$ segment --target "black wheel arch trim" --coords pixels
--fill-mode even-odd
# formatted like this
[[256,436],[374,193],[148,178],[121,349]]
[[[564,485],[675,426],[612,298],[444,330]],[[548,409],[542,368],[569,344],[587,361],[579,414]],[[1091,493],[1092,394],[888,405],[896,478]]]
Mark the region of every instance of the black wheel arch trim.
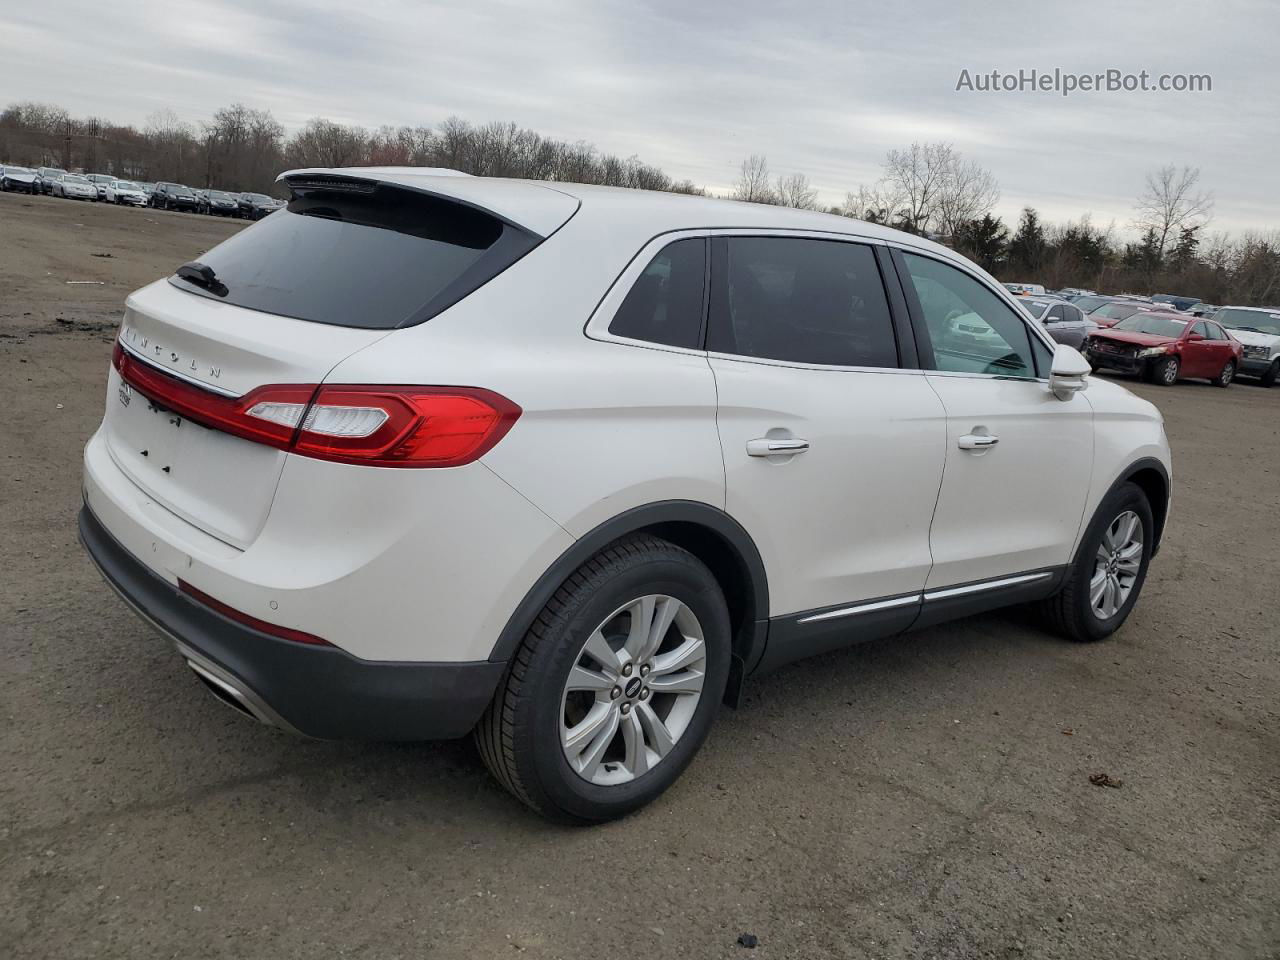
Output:
[[[1154,470],[1161,478],[1165,495],[1163,503],[1152,499],[1150,503],[1155,527],[1155,538],[1152,549],[1153,558],[1158,552],[1162,542],[1172,491],[1172,485],[1169,471],[1161,461],[1153,457],[1145,457],[1131,463],[1121,471],[1099,500],[1099,505],[1117,489],[1124,484],[1129,482],[1138,474],[1147,470]],[[1081,542],[1077,547],[1077,552],[1083,548],[1083,528]],[[1085,530],[1093,520],[1091,516],[1085,524]]]
[[573,571],[609,544],[632,533],[657,528],[653,535],[664,536],[661,527],[679,524],[700,527],[715,536],[729,549],[741,568],[740,572],[746,588],[745,610],[735,617],[731,606],[731,619],[735,621],[734,652],[735,663],[731,669],[729,701],[733,703],[737,683],[753,668],[763,654],[768,628],[769,593],[765,566],[755,542],[740,523],[723,510],[704,502],[685,500],[667,500],[632,508],[602,523],[575,541],[539,578],[517,606],[499,635],[489,660],[503,663],[511,658],[539,613]]

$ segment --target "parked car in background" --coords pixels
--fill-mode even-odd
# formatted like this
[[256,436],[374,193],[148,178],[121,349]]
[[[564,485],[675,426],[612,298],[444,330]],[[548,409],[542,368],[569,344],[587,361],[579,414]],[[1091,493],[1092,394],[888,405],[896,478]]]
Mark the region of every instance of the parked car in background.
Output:
[[1220,306],[1199,302],[1189,308],[1188,312],[1192,315],[1198,317],[1211,317],[1222,308]]
[[1041,322],[1046,330],[1055,341],[1081,350],[1087,335],[1097,329],[1098,325],[1086,317],[1074,304],[1046,297],[1025,297],[1019,299],[1019,304],[1034,318]]
[[211,189],[204,192],[204,199],[203,212],[208,214],[226,216],[239,216],[239,202],[236,196],[224,191]]
[[65,174],[52,182],[51,191],[52,195],[69,199],[84,200],[94,202],[98,202],[98,193],[97,186],[82,175],[74,174]]
[[122,205],[127,205],[145,207],[148,202],[148,196],[139,184],[125,180],[118,180],[107,188],[107,201]]
[[47,195],[51,195],[53,191],[53,184],[68,172],[60,168],[46,167],[39,167],[37,170],[37,192]]
[[1004,287],[1012,293],[1016,295],[1045,295],[1046,291],[1045,287],[1039,284],[1023,283],[1004,283]]
[[1107,303],[1112,302],[1113,298],[1108,296],[1095,294],[1072,297],[1071,302],[1079,308],[1083,313],[1088,314],[1097,307]]
[[[319,737],[420,740],[475,735],[483,761],[518,799],[553,819],[586,824],[621,817],[660,796],[687,768],[746,672],[1009,604],[1036,602],[1055,631],[1077,641],[1101,641],[1122,625],[1137,601],[1169,507],[1170,454],[1159,411],[1118,385],[1090,378],[1084,357],[1050,339],[988,274],[951,250],[920,237],[817,212],[631,190],[356,168],[286,173],[294,200],[285,208],[130,296],[110,366],[104,422],[85,447],[80,534],[88,553],[133,609],[162,631],[200,680],[243,715]],[[951,325],[956,316],[990,331],[974,339]]]
[[85,178],[94,184],[97,190],[99,200],[104,201],[109,201],[107,188],[118,180],[114,176],[102,174],[86,174]]
[[140,188],[144,191],[149,199],[154,193],[156,186],[155,182],[135,181]]
[[1193,307],[1197,303],[1201,302],[1199,298],[1162,294],[1155,294],[1150,299],[1153,304],[1164,304],[1172,307],[1180,311],[1186,311]]
[[1138,313],[1151,310],[1151,305],[1131,300],[1118,299],[1111,300],[1096,307],[1086,315],[1101,327],[1110,327],[1120,321]]
[[31,194],[38,192],[37,182],[38,174],[34,169],[15,165],[6,165],[0,168],[0,189],[7,191],[23,192]]
[[1280,378],[1280,307],[1247,307],[1227,306],[1219,309],[1213,316],[1213,321],[1226,329],[1231,336],[1243,345],[1243,357],[1238,373],[1259,378],[1262,386],[1273,387]]
[[239,216],[253,220],[258,220],[286,205],[281,201],[263,194],[250,192],[243,192],[238,195]]
[[186,210],[194,212],[199,210],[200,202],[195,191],[187,186],[171,182],[158,182],[150,200],[150,205],[154,208],[165,210]]
[[1179,316],[1174,311],[1136,313],[1107,328],[1092,333],[1087,339],[1085,354],[1093,369],[1106,368],[1140,374],[1150,382],[1168,387],[1181,378],[1199,378],[1211,380],[1216,386],[1227,387],[1233,380],[1243,361],[1243,346],[1214,321]]

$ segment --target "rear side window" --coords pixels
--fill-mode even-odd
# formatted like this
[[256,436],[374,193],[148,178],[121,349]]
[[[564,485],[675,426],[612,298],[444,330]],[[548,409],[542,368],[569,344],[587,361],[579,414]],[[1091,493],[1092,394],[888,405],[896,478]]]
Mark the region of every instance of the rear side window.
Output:
[[609,332],[618,336],[676,347],[697,348],[701,346],[706,260],[706,241],[699,238],[676,240],[662,249],[646,267],[630,290],[609,326]]
[[731,237],[716,241],[708,350],[721,353],[809,364],[872,367],[896,367],[898,362],[896,342],[883,284],[872,248],[862,244],[786,237]]
[[385,184],[359,184],[349,190],[325,189],[298,192],[286,207],[233,236],[201,257],[199,262],[215,270],[215,282],[206,285],[175,276],[169,281],[182,289],[253,310],[325,324],[372,329],[391,329],[418,323],[447,308],[511,265],[542,239],[472,207]]

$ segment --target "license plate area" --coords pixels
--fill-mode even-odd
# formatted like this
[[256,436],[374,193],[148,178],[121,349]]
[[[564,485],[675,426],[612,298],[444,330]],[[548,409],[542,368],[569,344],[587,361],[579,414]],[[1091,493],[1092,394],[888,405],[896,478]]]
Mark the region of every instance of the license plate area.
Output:
[[286,454],[282,451],[203,426],[156,403],[123,382],[113,368],[108,389],[107,415],[104,424],[111,457],[133,482],[158,503],[214,536],[243,549],[252,542],[265,522]]

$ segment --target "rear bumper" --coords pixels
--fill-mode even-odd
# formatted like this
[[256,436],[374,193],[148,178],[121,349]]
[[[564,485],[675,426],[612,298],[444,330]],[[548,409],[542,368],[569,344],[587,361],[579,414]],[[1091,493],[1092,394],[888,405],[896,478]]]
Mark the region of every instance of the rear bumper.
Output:
[[139,616],[172,641],[188,664],[225,700],[263,722],[321,739],[419,740],[456,738],[469,732],[486,708],[506,666],[501,662],[392,662],[363,660],[337,648],[315,647],[278,639],[235,622],[188,598],[123,548],[85,506],[79,514],[79,535],[86,550],[105,579]]

